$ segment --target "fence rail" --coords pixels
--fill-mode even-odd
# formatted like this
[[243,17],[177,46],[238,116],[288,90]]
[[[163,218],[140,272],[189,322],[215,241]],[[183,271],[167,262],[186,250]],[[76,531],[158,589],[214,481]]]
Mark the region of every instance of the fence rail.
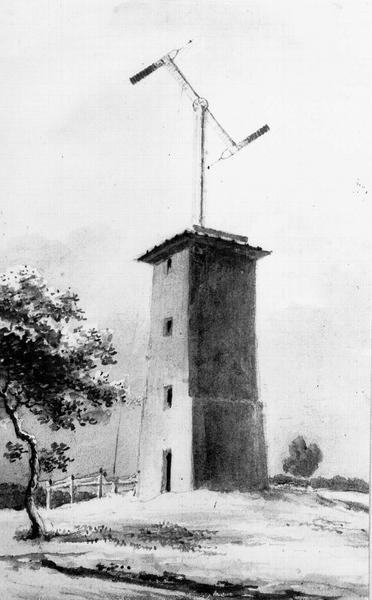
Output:
[[132,475],[126,478],[116,477],[107,477],[106,473],[102,468],[96,473],[84,476],[74,476],[73,474],[63,479],[55,481],[51,479],[39,483],[44,484],[46,492],[46,509],[52,509],[52,496],[54,491],[67,489],[69,493],[71,505],[76,499],[76,494],[80,488],[91,488],[95,490],[96,497],[101,498],[108,493],[126,493],[135,489],[137,481],[137,475]]

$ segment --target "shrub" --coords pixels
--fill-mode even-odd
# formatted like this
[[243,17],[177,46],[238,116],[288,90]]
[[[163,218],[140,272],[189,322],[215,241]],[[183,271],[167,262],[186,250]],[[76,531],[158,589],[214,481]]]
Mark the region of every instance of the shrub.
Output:
[[338,475],[331,478],[318,477],[310,479],[311,486],[314,488],[325,488],[330,489],[336,491],[354,491],[364,493],[369,493],[369,484],[362,479],[358,478],[348,478]]
[[35,501],[38,506],[45,506],[46,504],[46,492],[44,488],[40,486],[39,486],[36,491],[35,496]]
[[3,482],[5,483],[0,483],[0,510],[5,508],[17,510],[22,510],[24,506],[25,490],[25,486],[17,483]]
[[289,456],[283,460],[283,470],[295,476],[306,477],[310,477],[315,472],[323,458],[320,449],[316,443],[307,444],[302,436],[299,436],[293,440],[289,446]]
[[[4,483],[0,483],[0,509],[9,508],[7,509],[22,510],[24,507],[24,501],[26,489],[24,485],[16,483],[6,482]],[[70,495],[68,490],[56,490],[52,492],[51,505],[52,508],[56,508],[64,504],[70,503]],[[36,491],[35,496],[35,501],[38,506],[46,507],[46,492],[44,487],[39,486]],[[90,491],[85,490],[81,491],[76,491],[74,501],[77,502],[89,500],[97,496],[96,494]]]
[[325,488],[336,491],[353,491],[363,493],[369,493],[369,484],[361,478],[348,478],[338,475],[331,478],[320,477],[305,479],[283,474],[277,474],[277,475],[270,477],[270,483],[276,485],[292,485],[302,487],[308,487],[310,486],[315,489]]
[[294,485],[300,487],[309,487],[311,482],[307,479],[299,478],[293,477],[295,476],[280,474],[270,477],[270,483],[277,485],[289,485],[287,484]]

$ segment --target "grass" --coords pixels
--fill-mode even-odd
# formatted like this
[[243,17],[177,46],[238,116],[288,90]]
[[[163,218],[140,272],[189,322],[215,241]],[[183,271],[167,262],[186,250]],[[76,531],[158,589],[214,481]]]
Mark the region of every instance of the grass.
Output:
[[191,530],[187,528],[173,523],[162,522],[160,523],[150,524],[145,527],[136,528],[128,526],[117,530],[111,528],[104,525],[91,526],[85,525],[74,530],[70,531],[57,529],[53,535],[63,542],[76,542],[97,543],[98,541],[111,542],[118,546],[128,546],[148,550],[156,550],[158,546],[168,546],[174,549],[186,552],[192,552],[198,549],[207,549],[204,542],[211,539],[211,534],[216,533],[206,530]]

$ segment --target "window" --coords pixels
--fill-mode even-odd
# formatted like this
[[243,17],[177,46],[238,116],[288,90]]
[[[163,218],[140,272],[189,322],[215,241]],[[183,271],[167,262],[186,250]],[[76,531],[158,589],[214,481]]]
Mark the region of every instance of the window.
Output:
[[172,268],[172,258],[169,257],[166,262],[166,274],[169,274],[171,272]]
[[170,408],[172,407],[173,393],[173,387],[171,386],[165,386],[164,389],[164,407],[165,409]]
[[173,319],[171,318],[167,318],[164,320],[163,329],[163,335],[166,336],[170,336],[172,335],[173,325]]

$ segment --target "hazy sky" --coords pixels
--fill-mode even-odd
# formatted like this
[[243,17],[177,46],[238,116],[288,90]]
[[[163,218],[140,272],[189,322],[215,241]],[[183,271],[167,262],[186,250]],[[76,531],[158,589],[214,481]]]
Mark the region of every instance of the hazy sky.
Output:
[[[272,131],[227,161],[221,161],[209,172],[207,184],[207,225],[247,235],[250,241],[274,252],[258,264],[258,322],[261,396],[264,403],[271,472],[278,472],[289,441],[299,433],[322,446],[324,462],[319,473],[367,476],[369,419],[371,206],[369,141],[371,137],[371,3],[356,0],[162,1],[61,0],[57,2],[2,0],[0,8],[1,129],[0,194],[0,267],[26,262],[41,269],[52,284],[75,288],[92,322],[114,328],[120,357],[116,373],[130,373],[135,391],[143,389],[151,268],[133,261],[142,251],[192,224],[192,165],[193,113],[190,102],[164,68],[133,88],[127,78],[172,49],[193,40],[177,61],[201,95],[205,96],[218,119],[237,142],[268,122]],[[119,471],[134,470],[139,411],[123,412]],[[93,451],[97,465],[112,461],[116,416],[102,431],[103,444]],[[85,454],[80,443],[81,464],[91,457],[91,433],[84,432]],[[222,149],[212,135],[208,139],[209,159],[212,163]],[[7,440],[4,424],[0,431]]]

